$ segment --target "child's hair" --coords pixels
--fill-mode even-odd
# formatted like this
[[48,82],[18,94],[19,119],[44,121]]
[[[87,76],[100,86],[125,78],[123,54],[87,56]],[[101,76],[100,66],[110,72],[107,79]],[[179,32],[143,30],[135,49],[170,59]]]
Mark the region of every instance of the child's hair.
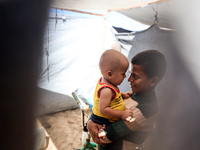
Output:
[[144,73],[149,77],[147,78],[157,77],[161,80],[163,77],[165,73],[166,69],[166,60],[164,55],[156,50],[145,50],[147,51],[143,51],[137,54],[132,58],[131,63],[133,64],[142,66]]

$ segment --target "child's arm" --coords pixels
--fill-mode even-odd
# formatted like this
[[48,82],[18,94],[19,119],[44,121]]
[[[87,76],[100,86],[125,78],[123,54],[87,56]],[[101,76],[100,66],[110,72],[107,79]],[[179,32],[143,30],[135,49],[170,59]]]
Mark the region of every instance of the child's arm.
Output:
[[133,93],[132,91],[128,91],[125,93],[121,93],[122,98],[125,99],[129,98]]
[[120,118],[124,120],[129,117],[129,118],[133,116],[133,112],[129,110],[119,111],[120,110],[115,110],[109,107],[111,100],[113,96],[113,92],[112,89],[108,88],[103,88],[100,92],[100,100],[99,107],[100,113],[101,113],[106,116],[110,118]]

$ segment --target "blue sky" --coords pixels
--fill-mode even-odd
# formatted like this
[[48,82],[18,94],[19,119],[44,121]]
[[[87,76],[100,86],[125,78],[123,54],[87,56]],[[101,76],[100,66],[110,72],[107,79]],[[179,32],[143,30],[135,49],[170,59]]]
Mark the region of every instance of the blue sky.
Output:
[[[109,21],[112,26],[119,27],[129,30],[134,31],[139,31],[147,29],[149,26],[143,24],[133,20],[126,16],[117,12],[108,12],[107,17],[107,21]],[[57,9],[57,13],[60,14],[74,16],[85,17],[98,17],[96,16],[86,14],[78,13],[70,11],[62,10]],[[90,12],[100,14],[104,14],[104,10],[80,10],[83,11]],[[56,9],[51,8],[50,11],[50,13],[56,13]]]

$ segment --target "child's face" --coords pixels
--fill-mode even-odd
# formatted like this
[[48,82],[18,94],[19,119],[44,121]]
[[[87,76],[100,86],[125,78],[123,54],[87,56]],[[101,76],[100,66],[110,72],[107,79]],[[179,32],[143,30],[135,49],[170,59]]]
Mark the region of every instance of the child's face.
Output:
[[128,64],[127,64],[120,69],[112,73],[112,79],[111,80],[112,84],[114,84],[116,86],[121,84],[126,77],[126,72],[128,68]]
[[152,84],[152,79],[149,79],[147,75],[143,72],[142,67],[143,66],[137,65],[132,64],[131,67],[131,74],[128,80],[130,83],[133,93],[143,93],[152,89],[151,82]]

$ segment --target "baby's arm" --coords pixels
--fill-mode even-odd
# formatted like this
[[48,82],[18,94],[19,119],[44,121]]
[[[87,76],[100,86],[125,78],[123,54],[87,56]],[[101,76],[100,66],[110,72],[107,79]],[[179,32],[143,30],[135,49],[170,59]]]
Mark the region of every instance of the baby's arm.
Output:
[[110,102],[113,96],[113,92],[112,89],[108,88],[103,88],[100,92],[100,100],[99,107],[100,113],[110,118],[121,118],[121,119],[129,121],[126,119],[129,118],[133,116],[133,112],[129,110],[119,111],[120,110],[115,110],[109,107],[110,106]]
[[113,95],[113,90],[109,88],[105,88],[101,89],[101,90],[99,94],[100,95],[99,106],[100,113],[108,117],[109,118],[121,118],[122,114],[121,111],[115,110],[111,108],[110,107],[110,103],[114,94]]

